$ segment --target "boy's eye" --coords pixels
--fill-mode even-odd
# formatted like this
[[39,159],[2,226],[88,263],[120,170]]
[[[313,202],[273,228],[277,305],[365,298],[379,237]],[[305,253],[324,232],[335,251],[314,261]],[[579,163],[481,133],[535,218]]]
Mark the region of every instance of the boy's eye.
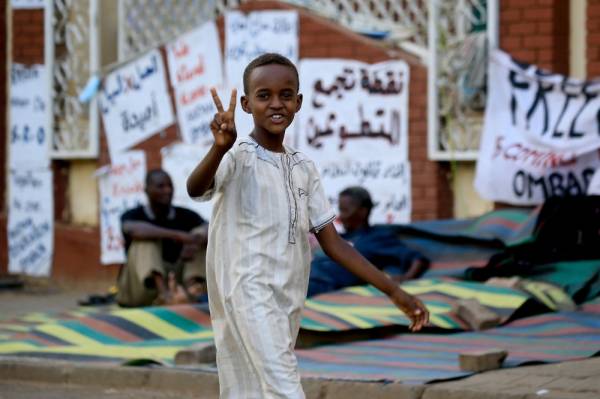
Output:
[[262,92],[263,93],[258,93],[257,96],[259,99],[264,99],[268,98],[268,93]]

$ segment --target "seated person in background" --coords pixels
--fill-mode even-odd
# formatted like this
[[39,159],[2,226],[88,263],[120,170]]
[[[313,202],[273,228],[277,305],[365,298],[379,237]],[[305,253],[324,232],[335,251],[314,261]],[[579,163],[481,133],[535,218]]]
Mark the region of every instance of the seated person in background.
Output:
[[[127,254],[127,262],[118,279],[118,292],[115,299],[122,306],[132,307],[176,303],[181,302],[181,298],[175,298],[183,291],[192,298],[205,292],[205,255],[207,240],[207,224],[197,213],[184,208],[172,206],[173,186],[170,176],[164,170],[156,169],[146,173],[145,190],[148,200],[148,205],[142,205],[127,211],[121,216],[122,228]],[[176,288],[178,292],[171,292]]]
[[[409,280],[420,276],[429,267],[429,260],[418,252],[407,247],[400,241],[393,230],[385,226],[369,226],[369,217],[373,204],[369,192],[361,187],[350,187],[339,193],[339,217],[346,232],[340,235],[352,244],[363,256],[398,282]],[[326,256],[321,251],[317,251],[312,261],[309,282],[308,297],[322,293],[337,290],[345,287],[364,284],[361,280]]]

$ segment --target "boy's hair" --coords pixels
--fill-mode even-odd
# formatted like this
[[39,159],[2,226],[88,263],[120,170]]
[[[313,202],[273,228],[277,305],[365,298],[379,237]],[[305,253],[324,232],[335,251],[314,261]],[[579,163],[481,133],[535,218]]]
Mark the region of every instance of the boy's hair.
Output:
[[299,76],[298,71],[295,65],[286,57],[276,53],[266,53],[259,56],[250,62],[246,67],[243,74],[243,79],[244,93],[248,94],[249,79],[251,72],[258,67],[273,64],[282,65],[288,67],[293,70],[296,77],[297,86],[295,90],[299,90]]
[[373,203],[371,197],[369,193],[365,188],[358,186],[353,186],[347,188],[340,192],[339,196],[348,196],[359,206],[367,209],[369,213],[373,207]]

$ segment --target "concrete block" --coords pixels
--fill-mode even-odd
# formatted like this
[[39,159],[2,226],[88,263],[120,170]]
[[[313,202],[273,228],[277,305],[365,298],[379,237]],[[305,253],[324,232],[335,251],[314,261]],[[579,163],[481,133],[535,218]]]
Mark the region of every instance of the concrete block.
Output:
[[459,365],[461,370],[466,371],[479,372],[497,369],[501,367],[508,354],[507,350],[499,349],[491,349],[487,350],[467,352],[459,354]]
[[457,301],[453,308],[453,312],[461,319],[468,324],[471,329],[476,330],[482,330],[491,328],[499,325],[501,320],[500,316],[488,308],[479,303],[476,299],[464,299]]
[[191,347],[181,350],[176,353],[174,361],[176,365],[187,365],[211,363],[216,363],[216,347],[212,344],[203,343],[199,343],[191,346]]

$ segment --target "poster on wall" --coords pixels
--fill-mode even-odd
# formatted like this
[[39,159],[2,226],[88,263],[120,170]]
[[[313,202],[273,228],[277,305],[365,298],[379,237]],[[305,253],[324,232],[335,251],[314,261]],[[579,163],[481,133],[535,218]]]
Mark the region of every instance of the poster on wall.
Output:
[[210,21],[200,27],[178,38],[166,46],[169,65],[170,79],[175,91],[177,119],[183,141],[190,144],[203,144],[212,143],[212,135],[210,129],[210,123],[216,111],[210,92],[210,87],[223,88],[223,71],[219,37],[215,23]]
[[10,170],[9,175],[9,198],[8,231],[9,273],[23,274],[34,276],[49,276],[51,271],[53,252],[53,225],[54,215],[53,200],[52,171],[45,169],[35,169],[31,170]]
[[11,0],[11,5],[12,9],[34,9],[45,8],[46,0]]
[[[230,11],[225,14],[225,73],[227,86],[238,88],[238,97],[243,94],[243,72],[248,63],[261,54],[272,52],[282,54],[297,65],[299,57],[299,20],[297,11],[276,11],[257,11],[246,14],[236,11]],[[253,126],[252,117],[239,109],[236,113],[236,123],[237,131],[244,136],[250,133]],[[228,94],[225,98],[230,98]]]
[[144,190],[146,167],[145,153],[141,151],[131,151],[118,154],[112,160],[112,164],[97,171],[100,197],[101,264],[108,264],[123,263],[126,259],[120,219],[123,212],[146,202]]
[[556,74],[551,74],[532,65],[514,62],[508,54],[496,50],[490,55],[488,78],[488,97],[480,150],[476,170],[475,187],[482,197],[489,200],[519,205],[535,205],[541,203],[550,196],[557,196],[585,194],[596,169],[600,168],[600,118],[600,83],[591,81],[583,81]]
[[292,146],[308,155],[319,166],[327,196],[333,201],[337,201],[338,192],[350,185],[361,185],[368,189],[377,205],[371,216],[372,223],[403,223],[409,221],[411,212],[410,167],[408,160],[408,99],[409,67],[404,61],[392,61],[375,64],[368,64],[353,60],[333,59],[305,59],[300,62],[300,90],[304,97],[301,111],[297,116],[297,123],[293,132]]
[[209,147],[188,144],[184,143],[175,143],[170,146],[161,148],[162,162],[162,167],[171,177],[174,187],[173,204],[193,210],[206,220],[210,220],[212,211],[212,201],[207,201],[199,202],[190,198],[187,193],[186,182],[191,173],[208,151]]
[[25,167],[29,169],[38,168],[45,168],[49,166],[49,154],[51,134],[49,130],[50,112],[50,101],[47,68],[43,65],[28,66],[20,64],[12,64],[10,80],[10,115],[9,138],[10,168],[13,169]]
[[99,101],[104,129],[106,133],[111,159],[121,152],[159,132],[174,123],[174,117],[170,98],[168,92],[164,64],[159,50],[155,50],[112,72],[105,77],[99,95]]

